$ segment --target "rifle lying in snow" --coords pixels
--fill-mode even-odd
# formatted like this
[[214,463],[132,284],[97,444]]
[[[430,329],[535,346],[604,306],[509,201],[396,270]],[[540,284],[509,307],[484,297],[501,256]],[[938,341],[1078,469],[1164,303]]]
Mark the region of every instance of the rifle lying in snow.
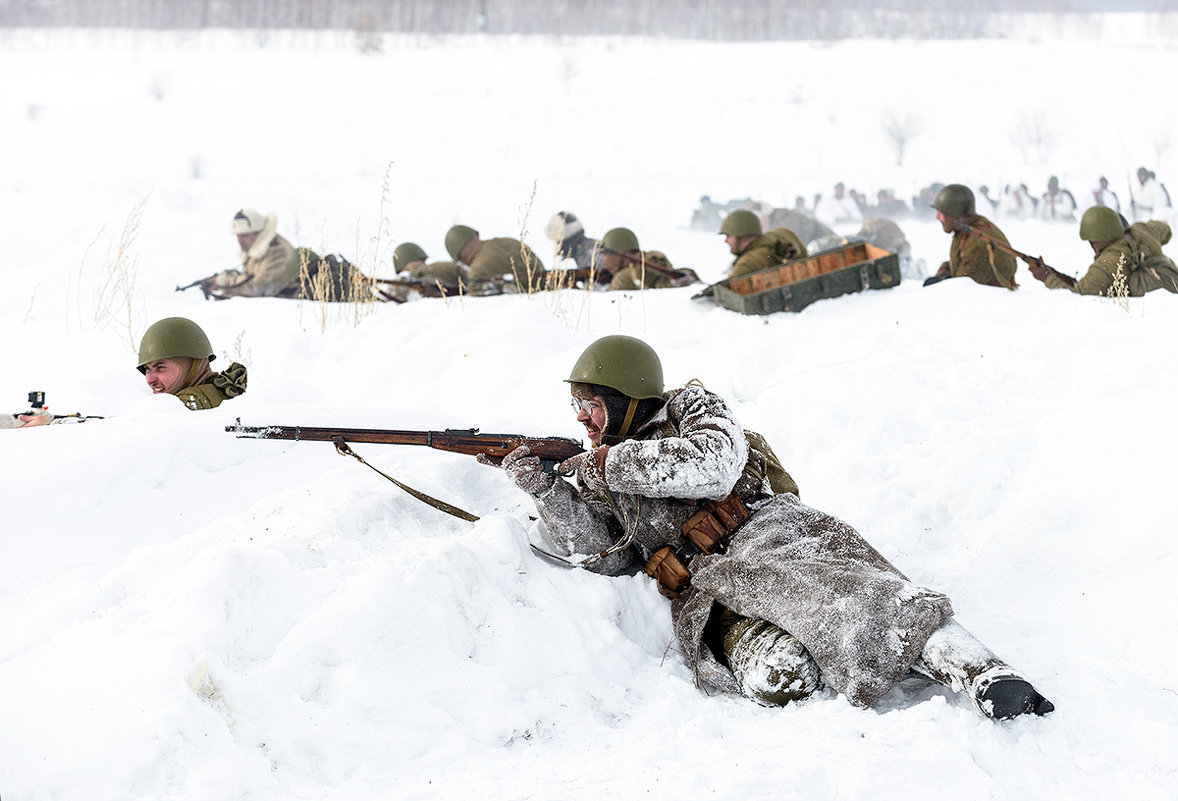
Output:
[[527,446],[550,471],[556,464],[586,450],[579,441],[562,437],[533,437],[517,434],[501,434],[479,433],[478,429],[450,429],[438,431],[333,428],[321,428],[297,426],[242,426],[239,419],[236,424],[224,429],[240,438],[275,439],[298,441],[323,441],[335,443],[362,443],[425,446],[440,450],[470,455],[484,454],[492,463],[498,464],[506,455],[519,446]]

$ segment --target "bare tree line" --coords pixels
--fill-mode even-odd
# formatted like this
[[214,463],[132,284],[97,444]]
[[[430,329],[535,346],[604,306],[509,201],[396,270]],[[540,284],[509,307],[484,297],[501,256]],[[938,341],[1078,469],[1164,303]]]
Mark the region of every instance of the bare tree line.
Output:
[[[915,37],[920,38],[996,37],[1004,35],[1003,13],[1019,12],[1088,14],[1097,11],[1125,10],[1134,0],[981,0],[931,5],[925,0],[655,0],[643,3],[609,0],[0,0],[0,28],[61,27],[139,29],[145,30],[250,29],[352,30],[363,33],[399,32],[429,34],[468,33],[575,35],[638,35],[721,40],[764,40]],[[1167,12],[1175,10],[1176,0],[1135,0],[1142,11]]]

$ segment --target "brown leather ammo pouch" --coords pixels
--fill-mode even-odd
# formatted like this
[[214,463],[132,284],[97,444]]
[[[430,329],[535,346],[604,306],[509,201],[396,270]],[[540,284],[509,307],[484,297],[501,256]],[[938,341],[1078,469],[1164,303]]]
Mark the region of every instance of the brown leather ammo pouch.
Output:
[[723,551],[727,546],[733,534],[751,515],[737,494],[733,493],[720,501],[707,501],[683,523],[681,529],[684,535],[704,553],[709,554]]
[[660,594],[670,598],[678,598],[690,583],[690,573],[687,567],[679,558],[670,546],[664,546],[653,554],[644,567],[644,572],[656,580]]

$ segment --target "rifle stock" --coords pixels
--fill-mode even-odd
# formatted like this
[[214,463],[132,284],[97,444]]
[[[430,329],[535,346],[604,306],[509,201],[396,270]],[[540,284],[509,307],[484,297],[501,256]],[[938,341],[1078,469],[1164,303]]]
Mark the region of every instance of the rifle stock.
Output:
[[239,420],[224,430],[241,438],[360,443],[424,446],[440,450],[470,455],[483,454],[496,465],[516,447],[525,446],[550,470],[558,463],[584,451],[580,442],[565,437],[533,437],[517,434],[502,434],[480,433],[478,429],[450,429],[436,431],[309,427],[299,426],[243,426]]
[[994,247],[1020,259],[1029,265],[1040,265],[1048,267],[1041,257],[1034,257],[1015,249],[1007,243],[1000,240],[963,222],[959,221],[954,229],[960,232],[967,233]]

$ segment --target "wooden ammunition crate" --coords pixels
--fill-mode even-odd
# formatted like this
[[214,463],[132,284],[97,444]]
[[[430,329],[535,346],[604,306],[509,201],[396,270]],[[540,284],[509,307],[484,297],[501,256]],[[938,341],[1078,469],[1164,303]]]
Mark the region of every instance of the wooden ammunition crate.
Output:
[[867,289],[883,289],[898,285],[901,279],[897,254],[865,242],[858,242],[825,251],[740,277],[729,279],[715,285],[714,293],[716,302],[726,308],[747,314],[768,314],[781,311],[799,311],[815,301]]

